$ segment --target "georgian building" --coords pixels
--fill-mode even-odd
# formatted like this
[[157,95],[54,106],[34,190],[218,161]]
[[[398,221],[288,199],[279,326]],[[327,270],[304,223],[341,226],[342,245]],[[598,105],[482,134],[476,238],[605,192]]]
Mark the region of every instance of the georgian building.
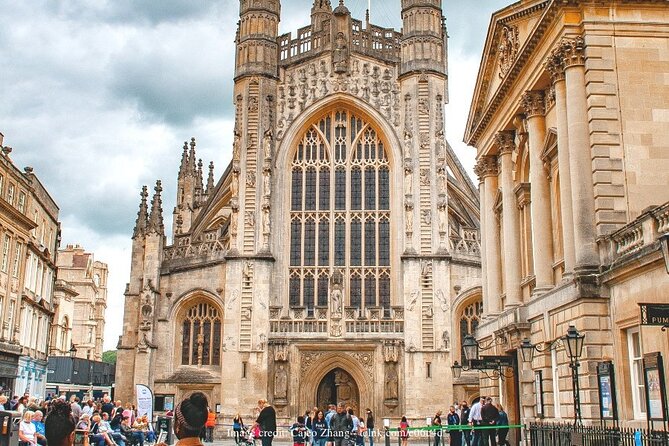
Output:
[[105,313],[107,306],[107,284],[108,270],[106,264],[95,260],[92,253],[85,252],[84,248],[78,245],[69,245],[65,249],[58,250],[58,271],[56,285],[57,302],[51,334],[50,354],[54,356],[71,356],[70,350],[75,347],[72,352],[77,357],[101,362],[103,352],[105,321]]
[[0,330],[0,385],[3,393],[22,394],[26,392],[38,397],[44,397],[47,375],[46,366],[47,362],[49,331],[53,314],[53,296],[56,267],[55,258],[59,238],[58,207],[33,172],[32,168],[26,167],[22,173],[10,158],[11,148],[2,146],[2,136],[0,133],[0,146],[2,150],[0,157],[0,319],[2,323]]
[[[597,366],[610,360],[613,364],[618,415],[626,425],[645,426],[647,404],[643,368],[645,354],[659,352],[666,358],[669,353],[669,340],[659,327],[643,325],[638,303],[668,303],[669,279],[658,240],[669,231],[669,128],[667,124],[669,88],[665,78],[669,68],[669,10],[664,3],[651,1],[556,1],[522,0],[492,15],[464,141],[477,149],[480,188],[483,256],[483,320],[475,332],[485,355],[508,355],[516,362],[514,377],[501,380],[481,373],[481,393],[499,397],[508,407],[511,421],[532,421],[539,418],[573,420],[575,412],[571,371],[564,344],[555,343],[573,324],[586,338],[579,370],[581,416],[586,422],[600,421]],[[522,361],[519,345],[525,337],[540,348],[529,363]]]
[[402,0],[403,34],[352,18],[343,1],[333,9],[329,0],[313,2],[310,25],[299,29],[296,36],[278,34],[279,0],[242,0],[236,41],[235,118],[232,161],[218,182],[197,158],[195,140],[184,144],[170,242],[164,228],[160,181],[149,204],[149,191],[144,188],[133,238],[131,277],[126,292],[124,327],[118,346],[117,396],[131,400],[136,382],[150,385],[156,395],[157,411],[194,390],[204,391],[227,417],[238,411],[250,415],[258,399],[266,396],[284,418],[293,417],[311,407],[341,400],[358,409],[372,408],[378,416],[423,418],[458,398],[474,398],[478,382],[463,377],[454,387],[449,366],[460,357],[459,338],[476,327],[481,314],[479,222],[478,192],[445,140],[443,107],[447,101],[447,38],[440,0]]

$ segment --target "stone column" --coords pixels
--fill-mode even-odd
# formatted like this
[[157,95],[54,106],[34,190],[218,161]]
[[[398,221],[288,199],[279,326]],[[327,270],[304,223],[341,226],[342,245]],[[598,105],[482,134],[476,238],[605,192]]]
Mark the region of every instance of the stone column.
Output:
[[566,102],[566,90],[564,64],[560,53],[554,52],[546,62],[546,67],[551,76],[555,91],[555,102],[557,122],[558,157],[558,166],[560,182],[562,233],[564,260],[564,269],[565,275],[572,275],[575,263],[574,222],[572,204],[572,194],[570,166],[568,120]]
[[574,39],[563,39],[560,44],[565,70],[567,117],[569,140],[569,154],[573,217],[574,221],[575,272],[589,270],[599,264],[599,258],[596,241],[594,190],[592,172],[592,161],[589,132],[586,88],[585,83],[585,46],[583,38],[579,36]]
[[530,171],[531,197],[530,209],[531,213],[531,225],[533,244],[533,261],[536,284],[535,292],[539,294],[551,289],[553,285],[553,254],[552,231],[551,200],[548,176],[541,156],[543,151],[546,134],[545,119],[545,99],[543,91],[528,91],[523,96],[521,102],[527,116]]
[[481,194],[481,227],[483,232],[482,237],[482,265],[484,265],[484,297],[483,302],[485,316],[499,314],[501,310],[501,268],[500,235],[494,208],[498,187],[497,177],[498,173],[497,160],[495,156],[488,156],[480,159],[475,168],[475,172],[482,181]]
[[515,149],[515,131],[502,131],[495,136],[499,147],[499,157],[501,170],[500,175],[502,194],[503,208],[502,213],[504,237],[504,253],[505,257],[504,270],[506,303],[505,307],[517,306],[522,304],[522,298],[520,290],[521,272],[521,266],[519,232],[519,214],[513,181],[513,165],[512,154]]

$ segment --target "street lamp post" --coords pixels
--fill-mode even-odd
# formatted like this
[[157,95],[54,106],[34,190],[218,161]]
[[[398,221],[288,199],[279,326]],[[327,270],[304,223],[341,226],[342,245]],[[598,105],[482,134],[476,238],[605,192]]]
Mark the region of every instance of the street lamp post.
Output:
[[555,340],[545,347],[541,348],[537,345],[532,344],[530,340],[526,338],[520,343],[521,355],[524,362],[532,362],[535,351],[541,352],[554,349],[561,345],[565,347],[567,355],[570,361],[569,366],[571,370],[574,408],[574,425],[582,424],[580,397],[579,370],[580,364],[584,343],[585,334],[580,334],[574,325],[569,325],[566,335]]

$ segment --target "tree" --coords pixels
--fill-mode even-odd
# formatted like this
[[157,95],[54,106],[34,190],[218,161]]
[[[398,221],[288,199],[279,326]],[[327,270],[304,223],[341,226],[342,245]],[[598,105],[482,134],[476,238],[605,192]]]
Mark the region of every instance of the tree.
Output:
[[103,352],[102,357],[102,361],[106,363],[112,364],[116,364],[117,356],[117,351],[115,350],[109,350],[111,351],[107,351]]

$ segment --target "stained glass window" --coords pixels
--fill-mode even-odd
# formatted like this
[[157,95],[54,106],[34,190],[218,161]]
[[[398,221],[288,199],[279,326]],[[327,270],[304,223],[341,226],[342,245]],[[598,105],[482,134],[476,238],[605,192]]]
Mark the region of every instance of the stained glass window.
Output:
[[297,307],[327,306],[331,277],[335,269],[342,274],[344,281],[345,305],[356,307],[391,307],[390,272],[390,177],[389,162],[379,133],[363,118],[344,110],[336,110],[326,114],[307,128],[298,142],[291,169],[290,258],[288,291],[290,306]]
[[220,365],[220,354],[222,335],[222,327],[219,312],[214,306],[206,303],[198,303],[189,308],[184,318],[182,325],[182,365],[194,365],[201,366]]

